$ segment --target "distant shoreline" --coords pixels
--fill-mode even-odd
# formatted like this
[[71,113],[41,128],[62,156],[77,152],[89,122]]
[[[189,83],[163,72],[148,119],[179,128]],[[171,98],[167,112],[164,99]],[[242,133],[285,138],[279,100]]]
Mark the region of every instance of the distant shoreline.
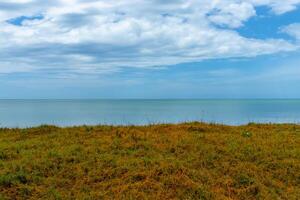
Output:
[[126,100],[141,101],[145,100],[148,101],[153,101],[176,100],[182,101],[183,100],[189,100],[193,101],[194,100],[198,101],[204,100],[202,101],[217,100],[215,101],[221,100],[219,101],[228,100],[300,100],[300,98],[38,98],[34,99],[28,98],[29,99],[23,98],[25,99],[19,98],[0,98],[0,101],[10,100],[15,101],[36,101],[34,100],[40,101],[38,100],[45,101],[54,101],[59,100],[74,101],[78,100],[83,101],[93,101],[97,100],[102,101],[122,101]]
[[89,127],[93,128],[100,127],[124,128],[129,127],[144,127],[144,128],[156,126],[176,126],[194,124],[202,125],[217,126],[234,127],[236,128],[248,126],[300,126],[300,122],[298,123],[271,123],[273,122],[265,123],[261,123],[251,122],[243,124],[235,125],[226,124],[220,123],[195,121],[190,121],[192,122],[169,123],[152,123],[140,125],[129,124],[121,125],[123,124],[118,125],[112,124],[100,124],[90,125],[86,124],[78,125],[63,126],[52,124],[43,124],[34,126],[22,127],[9,127],[1,126],[1,123],[0,126],[0,130],[3,129],[28,129],[46,127],[52,127],[61,129],[76,128]]

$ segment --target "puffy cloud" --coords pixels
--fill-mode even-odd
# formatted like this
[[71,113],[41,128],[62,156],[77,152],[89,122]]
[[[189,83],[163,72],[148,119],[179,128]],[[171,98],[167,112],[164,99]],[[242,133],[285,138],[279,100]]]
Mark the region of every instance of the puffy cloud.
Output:
[[[0,72],[22,71],[43,70],[51,70],[59,72],[94,73],[103,73],[116,71],[123,67],[151,67],[198,61],[205,59],[240,57],[248,57],[285,51],[293,51],[298,47],[288,41],[277,39],[270,39],[264,40],[245,38],[238,34],[234,29],[243,25],[243,22],[256,15],[254,7],[263,5],[268,6],[278,14],[292,10],[299,2],[295,0],[288,1],[254,0],[243,1],[237,0],[131,0],[116,1],[100,0],[55,0],[50,2],[43,2],[36,0],[22,0],[6,1],[0,0]],[[15,70],[7,70],[8,66]],[[284,9],[279,11],[279,7]]]
[[208,19],[213,22],[220,25],[226,25],[230,27],[234,28],[242,26],[242,23],[247,20],[251,17],[257,14],[256,13],[254,6],[251,4],[246,2],[238,3],[229,3],[225,1],[223,1],[223,3],[218,7],[220,8],[216,9],[210,14],[209,15]]
[[296,23],[289,25],[283,28],[282,27],[282,32],[284,32],[288,34],[296,39],[300,41],[300,23]]
[[270,7],[275,14],[282,14],[290,11],[295,10],[300,3],[300,0],[249,0],[249,2],[257,6],[266,6]]

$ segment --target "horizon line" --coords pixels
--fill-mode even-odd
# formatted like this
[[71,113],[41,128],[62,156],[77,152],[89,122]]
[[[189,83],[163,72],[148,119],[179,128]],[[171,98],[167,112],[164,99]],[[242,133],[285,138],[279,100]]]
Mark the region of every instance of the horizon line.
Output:
[[0,98],[0,102],[2,100],[300,100],[300,97],[296,98]]

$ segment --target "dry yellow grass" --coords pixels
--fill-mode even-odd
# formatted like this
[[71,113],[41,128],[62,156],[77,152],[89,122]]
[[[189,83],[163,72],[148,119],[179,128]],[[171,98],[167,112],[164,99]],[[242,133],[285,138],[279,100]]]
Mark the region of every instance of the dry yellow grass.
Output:
[[130,126],[124,127],[98,126],[91,127],[87,126],[66,128],[48,126],[26,129],[0,129],[0,199],[289,199],[300,199],[300,126],[294,125],[264,125],[252,124],[236,127],[198,123],[187,123],[175,125],[154,125],[139,127]]

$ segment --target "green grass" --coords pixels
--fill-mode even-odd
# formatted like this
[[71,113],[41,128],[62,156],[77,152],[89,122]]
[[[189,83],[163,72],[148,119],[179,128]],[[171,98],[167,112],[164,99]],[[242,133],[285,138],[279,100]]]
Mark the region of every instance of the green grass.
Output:
[[44,126],[26,129],[0,129],[0,199],[169,199],[282,199],[293,200],[300,199],[300,126],[290,124],[282,125],[270,125],[250,124],[246,126],[233,127],[229,126],[198,123],[187,123],[175,125],[154,125],[138,127],[132,126],[121,127],[103,126],[89,126],[62,128],[51,126]]

